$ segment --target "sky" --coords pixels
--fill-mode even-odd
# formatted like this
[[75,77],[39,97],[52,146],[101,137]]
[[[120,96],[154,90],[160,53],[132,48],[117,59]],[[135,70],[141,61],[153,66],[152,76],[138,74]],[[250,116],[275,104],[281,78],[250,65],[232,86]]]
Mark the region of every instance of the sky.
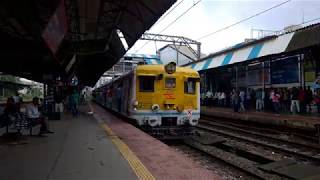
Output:
[[[245,38],[251,38],[251,29],[275,30],[283,30],[284,27],[305,22],[312,19],[320,18],[320,0],[293,0],[256,17],[232,27],[202,39],[198,39],[205,35],[225,27],[246,18],[286,1],[287,0],[276,0],[272,1],[262,0],[239,0],[235,1],[227,0],[203,0],[195,6],[176,22],[163,32],[161,32],[164,28],[190,7],[199,0],[183,0],[183,2],[169,14],[165,18],[161,18],[146,32],[182,36],[187,37],[201,42],[201,52],[207,54],[218,51],[244,41]],[[147,41],[138,41],[127,53],[150,54],[156,54],[156,51],[168,43],[150,42],[142,48],[141,48]],[[309,23],[303,25],[305,25],[320,22],[320,19]],[[178,0],[171,8],[178,4],[182,0]]]

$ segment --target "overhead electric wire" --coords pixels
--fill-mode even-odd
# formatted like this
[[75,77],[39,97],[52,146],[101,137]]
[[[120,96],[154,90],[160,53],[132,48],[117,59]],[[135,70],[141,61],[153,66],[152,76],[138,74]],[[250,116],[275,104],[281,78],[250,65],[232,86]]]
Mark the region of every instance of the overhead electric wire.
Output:
[[[159,32],[156,34],[159,34],[166,30],[167,29],[176,22],[183,16],[188,12],[199,3],[203,0],[199,0],[195,3],[185,11],[183,13],[170,23],[164,28]],[[151,40],[148,40],[144,45],[134,52],[135,53],[137,53],[139,51],[148,44]]]
[[318,20],[320,20],[320,17],[317,18],[313,19],[312,19],[299,24],[297,25],[301,25],[305,24]]
[[271,10],[281,6],[291,1],[292,0],[289,0],[285,1],[272,7],[262,11],[258,13],[243,19],[237,22],[220,29],[215,31],[211,33],[209,33],[197,39],[198,41],[202,39],[217,33],[225,30],[229,28],[239,24],[253,18],[265,13]]

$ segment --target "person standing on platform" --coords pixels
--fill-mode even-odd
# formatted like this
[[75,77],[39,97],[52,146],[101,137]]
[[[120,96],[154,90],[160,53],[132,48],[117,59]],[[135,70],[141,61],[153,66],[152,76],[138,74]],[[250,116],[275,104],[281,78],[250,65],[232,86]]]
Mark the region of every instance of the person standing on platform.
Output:
[[63,113],[64,107],[63,103],[63,99],[61,93],[57,93],[57,95],[56,93],[54,97],[55,105],[55,112],[59,113],[60,115],[58,116],[61,116],[61,113]]
[[283,109],[285,112],[289,112],[288,111],[290,105],[288,104],[290,104],[289,93],[288,89],[283,89],[282,94],[283,98],[282,96],[283,104]]
[[71,110],[74,117],[77,117],[78,115],[79,98],[79,93],[78,95],[77,89],[76,91],[75,89],[71,95],[70,100]]
[[317,111],[320,116],[320,89],[319,89],[317,90],[316,91],[314,100],[317,107]]
[[206,105],[205,102],[206,97],[204,92],[202,92],[201,95],[201,105]]
[[221,98],[221,103],[222,107],[225,107],[226,105],[226,93],[225,92],[221,92],[220,96]]
[[300,110],[299,98],[298,99],[299,95],[299,90],[295,87],[293,87],[291,91],[291,104],[290,109],[291,113],[294,113],[294,115],[297,111],[299,114]]
[[233,90],[231,96],[233,106],[234,112],[239,112],[239,95],[237,90]]
[[275,89],[272,96],[273,108],[275,113],[279,114],[280,101],[280,97],[281,97],[277,89]]
[[311,104],[313,100],[313,93],[311,89],[310,90],[310,86],[308,86],[307,91],[306,89],[305,95],[306,109],[307,113],[311,114],[312,111]]
[[246,100],[246,96],[244,91],[242,89],[239,94],[240,100],[239,98],[240,104],[240,111],[244,111],[243,112],[247,109],[245,109],[245,105],[244,105]]
[[23,100],[18,91],[16,91],[15,96],[12,97],[14,101],[15,106],[18,112],[20,112],[20,107],[23,102]]
[[255,94],[256,98],[256,111],[261,111],[263,107],[262,96],[262,90],[260,89],[259,88],[256,92],[256,96]]
[[300,88],[298,97],[300,105],[300,113],[306,113],[306,95],[305,88],[301,87]]
[[207,106],[211,106],[212,104],[211,105],[212,102],[213,94],[209,89],[206,93],[206,104]]

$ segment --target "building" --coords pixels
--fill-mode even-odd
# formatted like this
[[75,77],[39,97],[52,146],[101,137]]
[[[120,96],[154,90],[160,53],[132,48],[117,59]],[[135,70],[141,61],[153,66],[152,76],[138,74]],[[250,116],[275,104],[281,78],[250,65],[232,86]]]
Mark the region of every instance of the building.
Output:
[[292,31],[285,32],[279,35],[268,36],[263,38],[238,44],[232,47],[211,54],[195,62],[185,65],[198,71],[201,75],[202,91],[210,90],[214,92],[219,91],[224,91],[228,92],[234,89],[244,88],[249,89],[263,88],[266,89],[275,87],[284,88],[308,86],[313,86],[320,73],[320,24],[315,24]]
[[[196,54],[194,50],[189,47],[185,45],[180,45],[168,44],[157,51],[157,53],[160,58],[161,62],[165,63],[163,64],[167,64],[170,62],[175,62],[180,66],[196,61],[198,59]],[[202,54],[201,53],[200,57],[204,57],[206,55]]]

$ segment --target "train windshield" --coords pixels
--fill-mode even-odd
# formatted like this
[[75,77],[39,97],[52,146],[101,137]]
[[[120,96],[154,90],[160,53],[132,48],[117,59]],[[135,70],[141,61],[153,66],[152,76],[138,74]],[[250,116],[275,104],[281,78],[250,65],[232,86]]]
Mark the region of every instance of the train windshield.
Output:
[[184,92],[187,94],[195,94],[196,80],[195,78],[188,78],[186,82],[185,80],[184,87]]
[[141,92],[154,92],[154,83],[155,77],[153,76],[139,76],[139,80],[140,84],[139,83],[140,91]]
[[176,78],[166,78],[165,81],[165,88],[175,88],[176,86]]

